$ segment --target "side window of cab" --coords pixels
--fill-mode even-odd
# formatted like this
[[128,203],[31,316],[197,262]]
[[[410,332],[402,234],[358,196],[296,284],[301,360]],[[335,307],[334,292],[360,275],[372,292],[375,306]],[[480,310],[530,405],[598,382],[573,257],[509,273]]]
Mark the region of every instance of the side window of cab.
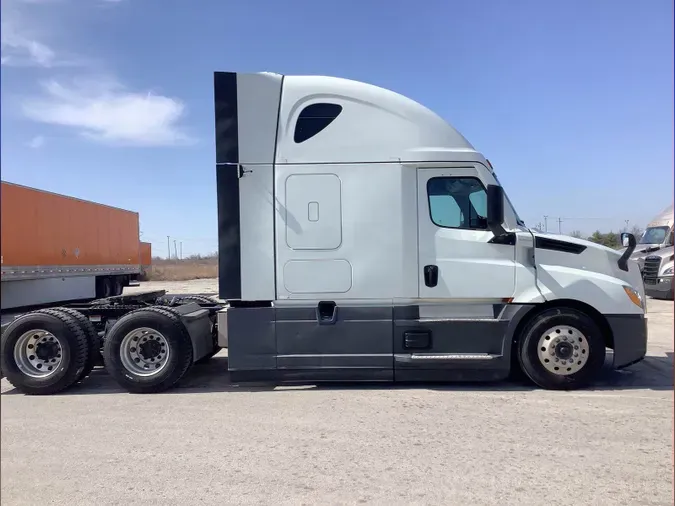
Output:
[[436,177],[428,180],[427,185],[427,190],[430,218],[435,225],[444,228],[487,230],[487,193],[479,179],[470,177]]

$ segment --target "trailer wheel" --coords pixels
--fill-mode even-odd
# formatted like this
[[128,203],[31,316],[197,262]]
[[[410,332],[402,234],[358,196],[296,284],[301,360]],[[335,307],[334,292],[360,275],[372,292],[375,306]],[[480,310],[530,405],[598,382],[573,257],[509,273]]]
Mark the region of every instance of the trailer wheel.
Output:
[[101,340],[93,325],[85,315],[73,309],[64,307],[58,307],[53,309],[74,318],[87,338],[89,351],[88,357],[83,371],[77,381],[81,381],[87,377],[92,371],[97,363],[101,361]]
[[101,277],[96,280],[96,286],[97,298],[108,298],[113,295],[112,290],[112,284],[110,278],[106,277]]
[[536,384],[544,389],[571,390],[586,386],[596,378],[604,363],[605,355],[605,341],[598,325],[587,315],[577,310],[569,308],[553,308],[544,311],[532,319],[524,328],[518,343],[518,358],[523,372]]
[[136,393],[150,393],[163,391],[171,387],[183,377],[191,365],[193,358],[192,342],[186,328],[177,314],[165,308],[149,307],[134,311],[120,318],[111,329],[104,343],[104,362],[109,373],[128,391]]
[[88,339],[74,318],[64,313],[54,310],[41,310],[22,315],[9,324],[0,341],[0,360],[3,373],[16,389],[26,394],[53,394],[72,386],[82,374],[88,359],[89,351]]
[[124,287],[122,280],[119,276],[115,276],[117,277],[114,277],[111,283],[112,286],[111,291],[113,296],[117,296],[122,295]]

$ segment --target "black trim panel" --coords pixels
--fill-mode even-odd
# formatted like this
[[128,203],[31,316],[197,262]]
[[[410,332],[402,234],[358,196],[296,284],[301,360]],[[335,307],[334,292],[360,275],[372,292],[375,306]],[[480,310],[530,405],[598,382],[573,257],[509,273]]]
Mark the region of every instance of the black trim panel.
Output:
[[215,130],[216,164],[239,164],[238,113],[237,73],[229,72],[214,72],[214,96]]
[[239,208],[240,201],[239,188],[239,153],[237,91],[237,73],[217,72],[214,75],[214,101],[215,125],[216,165],[217,207],[218,211],[219,297],[225,299],[241,299],[241,230]]
[[537,236],[535,239],[535,248],[563,252],[565,253],[578,254],[582,253],[587,247],[585,246],[565,241]]
[[[538,305],[497,304],[492,308],[498,318],[457,318],[419,319],[420,306],[338,306],[339,311],[334,325],[319,325],[315,306],[295,307],[230,307],[227,312],[227,329],[229,341],[229,369],[233,381],[265,381],[301,384],[341,381],[492,381],[506,378],[515,362],[514,349],[518,331],[524,321],[537,310]],[[614,368],[626,367],[643,359],[646,353],[647,335],[646,320],[642,314],[630,315],[606,315],[614,339]]]
[[620,368],[628,366],[640,361],[645,357],[647,349],[647,322],[643,314],[636,314],[634,315],[605,315],[613,335],[614,349],[613,364],[615,368]]

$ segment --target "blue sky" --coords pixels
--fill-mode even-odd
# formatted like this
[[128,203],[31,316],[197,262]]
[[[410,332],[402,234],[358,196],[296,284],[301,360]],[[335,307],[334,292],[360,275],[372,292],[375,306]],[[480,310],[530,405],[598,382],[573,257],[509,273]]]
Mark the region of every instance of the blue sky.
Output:
[[216,251],[217,234],[212,96],[212,71],[224,70],[333,75],[371,82],[410,96],[446,118],[489,158],[523,219],[533,226],[549,214],[549,228],[557,230],[557,216],[563,217],[563,231],[620,228],[625,220],[641,225],[673,201],[673,0],[630,1],[626,0],[429,0],[422,2],[391,0],[344,0],[340,2],[247,0],[2,0],[1,147],[2,179],[140,212],[143,239],[151,241],[157,254],[166,255],[166,235],[183,241],[183,254]]

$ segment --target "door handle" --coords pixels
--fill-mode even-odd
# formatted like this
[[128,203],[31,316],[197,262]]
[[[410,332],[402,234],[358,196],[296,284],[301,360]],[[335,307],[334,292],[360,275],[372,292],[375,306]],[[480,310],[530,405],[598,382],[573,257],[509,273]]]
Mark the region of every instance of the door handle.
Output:
[[320,301],[317,306],[316,311],[316,315],[317,321],[319,325],[334,325],[337,320],[338,307],[334,301]]
[[425,285],[428,287],[435,287],[438,282],[438,267],[435,265],[426,265],[423,270],[424,274]]

